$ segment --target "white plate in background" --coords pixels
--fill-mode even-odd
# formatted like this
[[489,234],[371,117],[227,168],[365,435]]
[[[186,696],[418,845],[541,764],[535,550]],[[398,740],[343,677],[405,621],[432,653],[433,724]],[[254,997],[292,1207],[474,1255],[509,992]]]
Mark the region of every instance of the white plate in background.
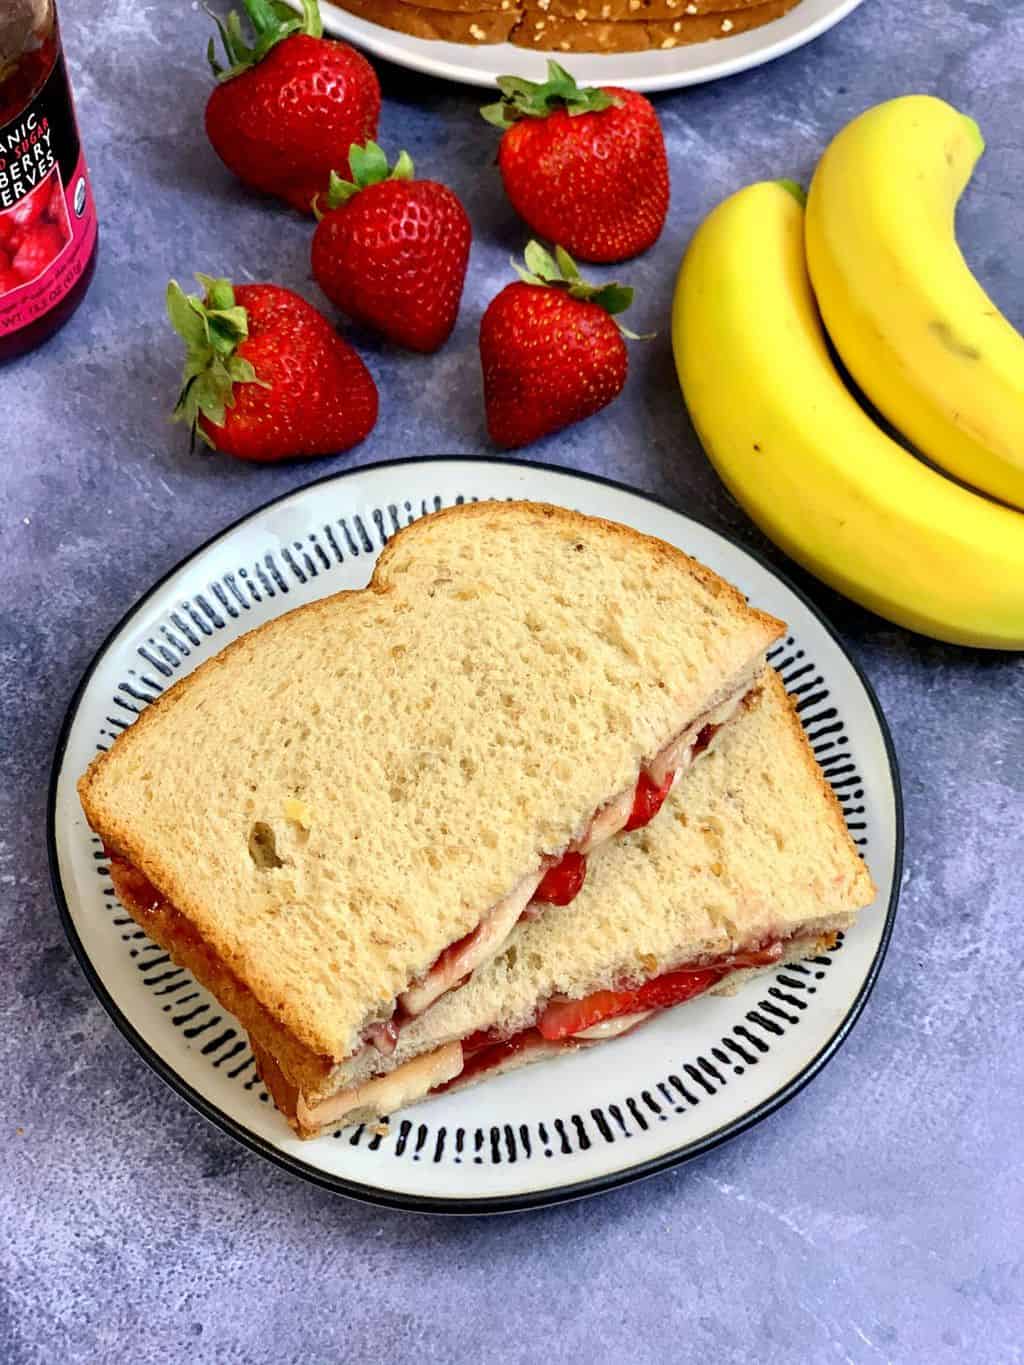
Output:
[[[749,32],[673,49],[623,53],[540,53],[510,44],[473,45],[426,40],[387,29],[322,0],[321,9],[326,30],[374,56],[418,72],[465,84],[493,87],[498,76],[509,74],[534,79],[544,78],[547,57],[557,57],[582,84],[609,84],[646,92],[664,91],[720,78],[763,64],[815,39],[853,11],[862,0],[804,0],[781,18]],[[288,0],[299,9],[300,0]]]

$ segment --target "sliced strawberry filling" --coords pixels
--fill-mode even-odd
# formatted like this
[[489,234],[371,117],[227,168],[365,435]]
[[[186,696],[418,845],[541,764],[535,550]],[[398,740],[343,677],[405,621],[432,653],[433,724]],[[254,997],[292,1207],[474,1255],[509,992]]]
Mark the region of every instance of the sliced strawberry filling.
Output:
[[732,972],[745,968],[769,966],[781,959],[783,942],[777,941],[764,947],[731,955],[711,963],[682,968],[626,989],[600,991],[578,1000],[553,1000],[545,1007],[534,1026],[506,1038],[494,1031],[477,1032],[463,1040],[464,1069],[449,1084],[461,1084],[473,1076],[496,1067],[528,1049],[545,1044],[570,1044],[581,1034],[605,1021],[633,1014],[644,1015],[683,1003],[708,990]]
[[706,750],[714,736],[722,727],[717,724],[706,724],[700,731],[691,748],[691,756],[695,757]]
[[632,809],[624,828],[627,833],[643,827],[651,821],[661,808],[673,784],[675,777],[675,771],[670,771],[663,782],[659,786],[645,773],[641,773],[635,791]]
[[783,953],[781,941],[764,948],[732,955],[713,963],[678,969],[627,989],[600,991],[579,1000],[551,1000],[538,1019],[537,1028],[545,1040],[556,1041],[581,1033],[599,1023],[624,1015],[663,1009],[682,1003],[706,991],[731,972],[743,968],[766,966],[778,961]]
[[562,906],[569,904],[581,890],[586,877],[587,861],[585,854],[570,850],[555,865],[548,869],[533,895],[533,901]]
[[[593,846],[592,832],[605,824],[600,843],[622,829],[636,829],[652,820],[667,795],[675,775],[673,771],[658,788],[642,773],[635,789],[631,807],[618,797],[596,814],[578,846],[571,847],[556,861],[551,861],[538,881],[527,890],[528,900],[511,916],[506,914],[512,898],[507,898],[491,909],[475,928],[445,949],[422,978],[400,997],[395,1019],[398,1029],[410,1019],[417,1017],[444,995],[464,984],[474,971],[495,956],[518,920],[535,918],[544,904],[565,906],[575,899],[585,882],[587,871],[587,849]],[[602,817],[614,807],[623,812],[609,822]],[[499,933],[494,922],[495,914],[507,924]],[[374,1036],[368,1040],[379,1046]]]

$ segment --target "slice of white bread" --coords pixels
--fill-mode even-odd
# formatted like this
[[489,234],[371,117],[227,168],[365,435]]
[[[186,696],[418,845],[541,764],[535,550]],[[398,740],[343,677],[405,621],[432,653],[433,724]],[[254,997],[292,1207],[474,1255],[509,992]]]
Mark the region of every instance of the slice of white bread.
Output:
[[[870,874],[851,841],[838,802],[820,770],[779,678],[766,668],[760,690],[749,699],[740,717],[721,732],[712,750],[671,793],[659,818],[646,828],[609,844],[595,856],[585,888],[569,907],[517,927],[505,951],[467,985],[403,1030],[394,1056],[387,1060],[363,1058],[335,1072],[328,1086],[301,1093],[306,1106],[368,1080],[370,1076],[481,1030],[513,1035],[535,1023],[540,1007],[553,997],[579,998],[777,939],[790,943],[789,953],[803,954],[818,940],[848,926],[876,894]],[[740,970],[721,984],[728,990],[751,974]],[[344,1124],[368,1119],[365,1109],[345,1117]]]
[[381,555],[368,589],[311,603],[244,636],[171,689],[91,765],[78,786],[88,821],[110,849],[146,877],[159,892],[152,905],[128,905],[147,929],[243,1020],[303,1085],[314,1084],[355,1051],[368,1024],[390,1017],[396,997],[550,852],[565,848],[605,800],[632,786],[643,763],[714,701],[741,683],[783,625],[751,609],[735,589],[678,550],[627,528],[547,505],[504,502],[469,504],[424,518],[394,537]]

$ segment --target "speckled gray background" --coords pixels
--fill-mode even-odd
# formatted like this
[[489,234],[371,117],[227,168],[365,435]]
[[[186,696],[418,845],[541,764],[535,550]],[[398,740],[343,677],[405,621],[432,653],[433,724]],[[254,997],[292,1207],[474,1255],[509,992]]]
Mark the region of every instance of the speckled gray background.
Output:
[[[880,693],[902,761],[909,835],[903,905],[882,979],[854,1036],[814,1084],[768,1122],[692,1166],[584,1204],[501,1220],[442,1221],[374,1211],[305,1186],[246,1152],[194,1114],[127,1046],[95,1000],[63,939],[48,884],[43,832],[47,769],[66,701],[100,640],[140,592],[213,531],[269,498],[327,471],[405,453],[486,451],[475,352],[477,319],[525,239],[492,170],[494,134],[475,114],[480,96],[386,68],[382,138],[458,188],[477,237],[459,329],[439,358],[413,358],[358,337],[383,393],[380,425],[359,451],[333,460],[267,469],[189,456],[180,430],[167,426],[180,357],[161,316],[165,278],[201,270],[286,282],[317,298],[307,276],[308,225],[231,184],[202,137],[207,22],[196,6],[172,0],[65,0],[65,30],[102,220],[102,262],[86,307],[47,350],[0,372],[0,695],[2,699],[0,991],[0,1360],[9,1365],[56,1361],[366,1362],[793,1361],[1010,1362],[1024,1358],[1021,969],[1024,672],[1018,660],[940,647],[891,628],[801,578],[844,633]],[[872,0],[817,44],[754,73],[658,100],[673,163],[672,217],[657,248],[621,272],[639,288],[631,326],[659,337],[635,347],[626,395],[603,416],[532,449],[537,458],[615,475],[764,547],[724,492],[695,444],[673,378],[666,320],[674,269],[691,230],[715,201],[752,178],[807,175],[829,135],[867,104],[909,90],[936,91],[977,115],[989,145],[959,218],[967,257],[1013,320],[1024,325],[1024,13],[1019,0]]]

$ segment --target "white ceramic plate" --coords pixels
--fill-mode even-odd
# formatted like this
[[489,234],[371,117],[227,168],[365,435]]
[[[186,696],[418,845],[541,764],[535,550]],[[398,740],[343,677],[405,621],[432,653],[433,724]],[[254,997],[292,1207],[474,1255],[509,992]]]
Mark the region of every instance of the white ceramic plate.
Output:
[[[569,65],[574,76],[583,83],[611,84],[648,92],[668,90],[719,78],[765,63],[813,40],[853,11],[862,0],[802,0],[793,10],[778,20],[746,33],[665,51],[606,54],[552,54],[535,52],[506,43],[478,46],[426,40],[398,33],[353,15],[329,2],[320,4],[326,30],[375,56],[419,72],[475,86],[493,87],[498,75],[513,74],[533,79],[543,78],[548,56],[555,56]],[[301,0],[288,0],[299,9]]]
[[[538,465],[448,457],[371,466],[316,482],[255,512],[201,548],[143,598],[102,646],[71,704],[54,764],[49,829],[53,882],[69,937],[96,991],[120,1028],[158,1072],[208,1117],[257,1151],[307,1178],[344,1193],[389,1205],[453,1212],[495,1211],[553,1203],[625,1182],[692,1157],[762,1118],[795,1093],[827,1060],[852,1025],[879,970],[895,911],[902,843],[900,794],[891,742],[868,685],[814,607],[765,564],[709,528],[622,486]],[[800,715],[879,887],[879,899],[835,951],[752,981],[734,997],[702,998],[617,1041],[431,1101],[395,1117],[387,1139],[363,1128],[302,1143],[269,1103],[239,1025],[129,919],[114,897],[102,849],[85,822],[74,790],[78,774],[160,692],[239,634],[286,610],[339,589],[364,586],[380,548],[394,529],[430,509],[482,497],[541,499],[617,520],[681,546],[737,584],[755,603],[789,622],[791,633],[772,659],[800,705]]]

